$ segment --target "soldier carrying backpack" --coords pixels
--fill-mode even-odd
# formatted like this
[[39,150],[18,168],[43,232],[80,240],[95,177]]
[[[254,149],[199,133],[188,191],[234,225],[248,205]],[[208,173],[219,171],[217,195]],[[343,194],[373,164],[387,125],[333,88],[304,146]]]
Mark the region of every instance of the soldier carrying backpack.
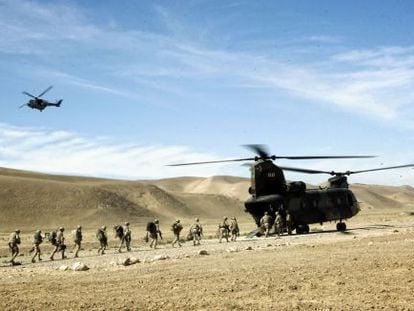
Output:
[[182,231],[183,227],[181,224],[179,219],[177,219],[173,224],[171,230],[173,231],[175,239],[174,239],[172,243],[172,247],[174,247],[175,243],[178,243],[178,246],[181,247],[180,240],[180,232]]
[[[129,226],[129,222],[126,222],[124,227],[120,226],[118,227],[122,227],[119,229],[118,229],[120,232],[120,236],[122,236],[120,244],[118,251],[121,252],[121,249],[125,241],[125,245],[127,249],[127,251],[131,251],[131,247],[130,246],[132,238],[132,234],[130,229]],[[121,234],[121,230],[122,228],[122,233]]]
[[36,256],[38,257],[38,261],[40,261],[42,260],[40,256],[41,256],[40,244],[43,242],[43,237],[41,233],[41,230],[37,230],[34,235],[33,244],[34,254],[32,257],[32,263],[35,263],[36,259],[35,261]]
[[56,252],[61,252],[62,254],[62,260],[66,258],[65,254],[66,246],[64,242],[65,242],[64,232],[64,228],[60,226],[58,234],[54,231],[49,235],[49,240],[55,247],[50,257],[50,260],[54,261],[54,256]]
[[156,219],[152,222],[148,222],[146,228],[147,231],[145,240],[148,241],[151,239],[150,248],[154,247],[154,250],[156,247],[158,242],[158,238],[159,236],[161,240],[162,238],[162,234],[159,228],[159,223],[158,219]]
[[108,245],[108,241],[106,231],[106,226],[102,226],[102,227],[98,229],[96,236],[100,244],[100,248],[98,250],[98,254],[99,254],[103,255]]
[[75,252],[74,257],[77,258],[78,256],[79,251],[81,248],[81,243],[83,238],[82,233],[82,228],[79,224],[75,230],[73,230],[73,237],[75,245]]

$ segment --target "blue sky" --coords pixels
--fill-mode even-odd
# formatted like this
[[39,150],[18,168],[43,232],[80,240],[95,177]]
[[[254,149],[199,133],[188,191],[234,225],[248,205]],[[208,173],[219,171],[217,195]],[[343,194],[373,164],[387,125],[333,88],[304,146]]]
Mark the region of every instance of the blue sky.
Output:
[[[291,162],[281,161],[281,165],[330,170],[362,169],[386,165],[414,163],[414,92],[414,21],[414,1],[90,1],[44,1],[0,0],[0,166],[58,173],[126,178],[158,178],[187,175],[208,176],[218,174],[249,176],[246,168],[232,164],[177,168],[166,168],[163,164],[244,157],[251,155],[239,145],[251,143],[264,143],[277,155],[370,154],[380,155],[378,159],[360,160]],[[352,182],[414,185],[414,170],[402,170],[352,176]],[[38,94],[50,85],[55,87],[44,97],[49,100],[64,99],[61,109],[50,108],[42,112],[17,108],[28,99],[21,91]],[[303,179],[310,182],[322,182],[327,176],[309,176],[287,173],[288,179]]]

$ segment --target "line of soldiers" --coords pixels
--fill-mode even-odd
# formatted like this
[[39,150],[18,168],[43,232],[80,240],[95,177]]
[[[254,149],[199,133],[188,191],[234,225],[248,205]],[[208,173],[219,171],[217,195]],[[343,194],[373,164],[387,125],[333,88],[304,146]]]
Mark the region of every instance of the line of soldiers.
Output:
[[[42,260],[40,246],[46,238],[54,247],[49,259],[53,261],[56,253],[61,252],[61,258],[66,259],[65,252],[67,247],[65,242],[64,227],[60,227],[57,231],[50,232],[43,235],[41,230],[36,230],[33,237],[33,246],[30,252],[33,252],[32,263]],[[131,251],[132,234],[129,222],[125,222],[124,226],[118,225],[114,226],[115,236],[120,241],[118,251],[121,252],[125,244],[126,251]],[[162,233],[160,229],[159,220],[155,219],[147,224],[146,231],[146,235],[144,239],[147,243],[151,239],[150,247],[155,249],[158,243],[158,239],[162,239]],[[19,246],[21,243],[20,230],[16,229],[10,236],[8,243],[12,256],[10,262],[16,265],[15,258],[20,254]],[[196,218],[194,224],[191,225],[188,239],[193,239],[193,245],[199,245],[203,232],[203,228],[198,218]],[[101,226],[96,233],[96,237],[99,242],[98,254],[103,255],[108,247],[108,238],[106,226]],[[79,224],[76,229],[72,231],[73,241],[75,245],[74,252],[74,257],[78,258],[83,239],[82,228]],[[183,226],[178,218],[171,226],[174,235],[174,239],[171,244],[173,248],[177,243],[181,248],[180,236]],[[230,224],[229,228],[233,227]]]
[[290,236],[292,233],[292,220],[291,216],[289,212],[287,212],[284,219],[283,214],[278,211],[277,210],[275,214],[275,218],[273,221],[273,217],[266,211],[263,216],[260,220],[260,226],[263,231],[264,231],[265,237],[268,237],[273,226],[274,224],[274,231],[278,236],[282,235],[285,228],[287,232]]

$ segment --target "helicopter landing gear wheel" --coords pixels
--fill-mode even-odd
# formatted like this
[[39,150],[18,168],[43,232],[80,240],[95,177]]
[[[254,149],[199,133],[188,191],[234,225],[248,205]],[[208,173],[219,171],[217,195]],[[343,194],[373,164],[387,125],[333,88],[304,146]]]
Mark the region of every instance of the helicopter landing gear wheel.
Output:
[[342,222],[339,222],[339,224],[338,222],[336,226],[337,230],[338,231],[345,231],[346,229],[346,224]]

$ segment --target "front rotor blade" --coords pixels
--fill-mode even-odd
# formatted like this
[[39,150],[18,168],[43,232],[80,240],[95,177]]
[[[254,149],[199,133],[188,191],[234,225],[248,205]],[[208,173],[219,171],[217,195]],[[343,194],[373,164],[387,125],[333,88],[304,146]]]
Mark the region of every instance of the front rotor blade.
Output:
[[326,174],[335,175],[335,172],[331,171],[314,170],[310,169],[296,168],[288,167],[278,166],[280,169],[288,171],[292,171],[297,172],[311,174]]
[[266,146],[262,144],[248,144],[242,146],[252,151],[257,154],[262,158],[269,158],[269,153]]
[[39,95],[38,94],[39,99],[41,97],[51,89],[53,88],[53,86],[49,86],[48,88]]
[[26,92],[21,92],[24,94],[35,99],[37,98],[31,94]]
[[232,162],[249,161],[255,161],[255,158],[246,158],[242,159],[238,159],[220,160],[212,161],[198,162],[186,163],[176,164],[172,164],[166,166],[182,166],[193,165],[206,164],[219,163]]
[[402,168],[409,167],[414,167],[414,164],[406,164],[408,165],[403,165],[388,167],[378,168],[365,170],[353,171],[349,171],[345,173],[348,175],[355,174],[359,173],[375,171],[385,170],[392,169]]
[[24,104],[18,107],[20,108],[20,109],[27,105],[28,104]]
[[367,156],[363,155],[365,156],[275,156],[275,159],[283,159],[298,160],[302,160],[321,159],[343,159],[362,158],[373,158],[377,156]]

